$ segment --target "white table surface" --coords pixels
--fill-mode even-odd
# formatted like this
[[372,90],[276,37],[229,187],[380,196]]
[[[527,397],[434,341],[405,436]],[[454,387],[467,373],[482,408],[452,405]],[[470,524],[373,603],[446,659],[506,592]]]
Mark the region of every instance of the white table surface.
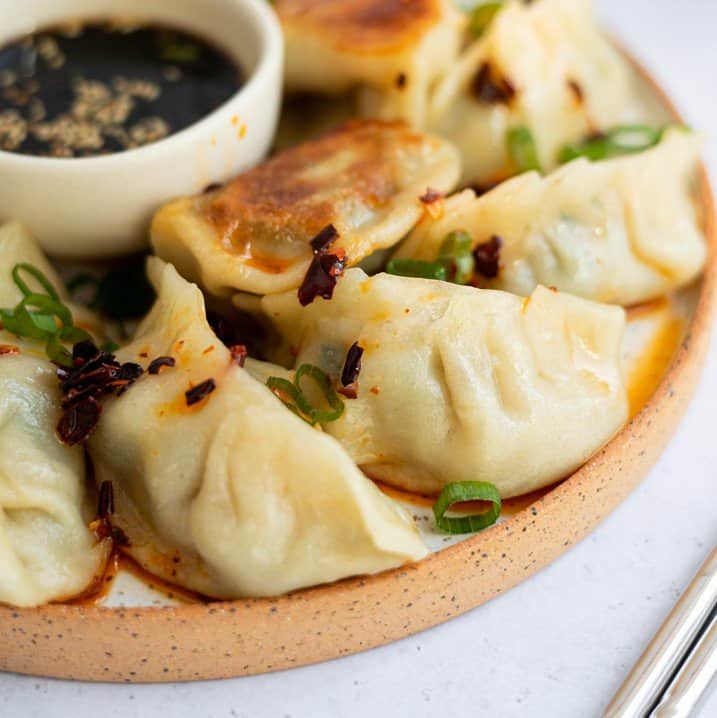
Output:
[[[464,716],[575,718],[598,716],[717,538],[717,343],[715,339],[701,386],[684,422],[659,463],[632,496],[587,539],[537,576],[484,606],[435,629],[382,648],[324,664],[263,676],[214,682],[157,686],[84,684],[0,674],[0,715],[4,718],[101,718],[163,716],[167,718],[271,717],[350,718],[361,716]],[[597,0],[605,20],[655,72],[673,96],[691,124],[712,134],[707,152],[713,175],[717,175],[717,4],[711,0]],[[700,715],[717,716],[716,690]]]

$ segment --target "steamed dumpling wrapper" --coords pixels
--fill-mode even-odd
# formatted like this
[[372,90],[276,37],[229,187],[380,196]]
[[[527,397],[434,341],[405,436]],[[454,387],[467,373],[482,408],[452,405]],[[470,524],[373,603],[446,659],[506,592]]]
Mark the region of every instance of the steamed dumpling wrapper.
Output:
[[545,171],[555,167],[559,151],[565,144],[579,140],[594,132],[607,130],[617,125],[645,120],[645,111],[636,100],[638,96],[631,68],[598,29],[589,0],[536,0],[528,4],[521,0],[508,0],[492,21],[483,35],[470,46],[446,74],[432,94],[427,129],[449,138],[460,148],[463,162],[463,182],[487,186],[515,173],[507,151],[506,136],[509,128],[526,126],[534,137],[540,162]]
[[[5,348],[0,355],[0,602],[21,606],[35,606],[76,596],[90,587],[102,572],[109,547],[106,542],[98,542],[87,526],[95,516],[87,501],[83,448],[64,446],[57,438],[54,430],[61,415],[59,386],[55,368],[46,358],[43,343],[19,338],[7,331],[0,329],[0,343]],[[20,224],[10,223],[0,228],[0,307],[12,308],[23,298],[10,276],[16,263],[29,263],[40,269],[60,293],[63,285],[33,239]],[[8,347],[18,348],[19,353],[8,353]]]
[[[336,441],[293,415],[269,389],[235,362],[207,324],[201,291],[181,278],[172,266],[152,258],[147,266],[159,298],[131,344],[116,352],[120,361],[146,361],[142,357],[172,356],[177,364],[141,378],[121,397],[107,399],[101,423],[88,445],[98,481],[113,481],[116,510],[113,520],[130,538],[129,552],[150,572],[215,598],[274,595],[352,575],[377,572],[423,557],[426,552],[410,516],[362,475]],[[217,388],[195,404],[188,407],[184,392],[210,379]],[[267,368],[255,363],[258,375]]]
[[344,250],[348,266],[356,264],[372,253],[395,245],[418,221],[424,209],[419,197],[430,187],[445,192],[456,186],[460,161],[456,149],[446,141],[414,133],[401,123],[353,121],[315,140],[281,153],[244,173],[220,190],[193,197],[177,200],[160,209],[152,222],[151,241],[156,254],[175,265],[182,275],[217,295],[230,295],[240,291],[263,294],[299,288],[314,257],[310,241],[331,224],[340,234],[331,251]]
[[700,274],[706,260],[706,241],[700,229],[692,195],[700,145],[699,136],[677,128],[668,129],[659,145],[644,152],[595,163],[580,158],[544,178],[532,172],[505,182],[478,199],[470,190],[444,200],[443,215],[434,219],[426,215],[397,251],[395,257],[434,261],[446,236],[455,230],[469,233],[474,247],[498,236],[501,241],[499,274],[492,278],[476,274],[476,281],[482,286],[528,295],[539,283],[597,301],[629,305],[650,300],[688,284]]
[[324,427],[369,475],[394,486],[420,492],[437,492],[448,482],[478,480],[494,483],[504,498],[526,493],[565,477],[601,448],[619,429],[628,416],[628,403],[619,365],[620,344],[625,322],[623,310],[538,288],[528,300],[507,293],[454,285],[450,283],[380,274],[370,278],[358,269],[352,269],[339,282],[333,298],[301,308],[293,294],[264,297],[262,306],[296,356],[296,364],[314,363],[337,380],[349,347],[355,342],[364,349],[356,399],[346,399],[342,417]]
[[[405,120],[418,129],[423,128],[429,92],[436,79],[453,64],[460,48],[464,18],[450,0],[292,0],[275,0],[274,7],[282,24],[286,48],[285,74],[287,91],[317,92],[335,95],[353,90],[358,92],[358,108],[364,115],[376,118]],[[347,103],[344,98],[336,102]]]

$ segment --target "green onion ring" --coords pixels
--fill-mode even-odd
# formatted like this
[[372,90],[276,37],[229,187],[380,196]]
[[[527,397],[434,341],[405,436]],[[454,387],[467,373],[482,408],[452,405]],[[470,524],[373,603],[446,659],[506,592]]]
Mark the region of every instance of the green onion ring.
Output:
[[519,126],[510,129],[507,134],[506,141],[509,154],[519,173],[524,173],[530,171],[542,172],[541,167],[534,138],[530,130],[524,126]]
[[41,313],[53,315],[59,318],[64,327],[73,326],[73,321],[72,314],[66,305],[64,305],[61,301],[45,295],[31,293],[25,296],[20,304],[25,308],[30,307],[41,310]]
[[58,333],[51,336],[46,343],[46,353],[49,359],[52,361],[67,367],[73,367],[72,355],[63,345],[59,337],[59,333]]
[[386,273],[399,276],[439,280],[445,281],[447,277],[447,271],[445,265],[439,262],[429,262],[421,260],[407,259],[391,259],[386,266]]
[[36,267],[27,263],[17,263],[12,270],[12,276],[13,280],[25,297],[34,293],[20,277],[20,272],[23,271],[34,277],[51,298],[59,301],[59,295],[51,283],[43,273]]
[[[479,531],[495,523],[500,513],[502,504],[499,492],[495,486],[488,482],[466,481],[447,484],[441,492],[433,507],[433,511],[438,528],[447,533],[454,534],[469,533]],[[457,517],[446,517],[445,513],[453,504],[463,502],[477,500],[491,502],[492,506],[485,512],[472,515]]]
[[[295,414],[312,425],[319,423],[326,423],[337,420],[342,414],[344,410],[344,404],[333,387],[329,376],[318,367],[310,364],[303,364],[296,371],[293,382],[281,377],[269,377],[266,382],[267,387]],[[301,388],[301,380],[305,377],[311,378],[320,389],[330,409],[316,409],[304,394]]]
[[[319,368],[310,364],[303,364],[297,369],[294,380],[300,398],[305,404],[299,403],[299,407],[303,410],[307,408],[315,422],[324,423],[335,421],[343,414],[344,404],[333,387],[329,376]],[[304,376],[310,377],[320,388],[326,401],[330,408],[323,410],[317,409],[311,406],[301,390],[301,381]]]

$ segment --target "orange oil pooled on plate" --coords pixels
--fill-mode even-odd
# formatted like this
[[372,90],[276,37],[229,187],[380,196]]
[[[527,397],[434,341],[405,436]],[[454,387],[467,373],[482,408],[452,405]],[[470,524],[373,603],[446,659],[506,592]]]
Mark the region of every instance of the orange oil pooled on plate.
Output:
[[[627,386],[630,414],[630,418],[634,417],[643,407],[654,393],[667,371],[679,347],[685,331],[685,321],[678,316],[667,314],[660,322],[648,344],[642,351],[640,357],[627,378]],[[642,318],[648,312],[664,312],[668,302],[664,301],[632,309],[628,313],[629,319]]]

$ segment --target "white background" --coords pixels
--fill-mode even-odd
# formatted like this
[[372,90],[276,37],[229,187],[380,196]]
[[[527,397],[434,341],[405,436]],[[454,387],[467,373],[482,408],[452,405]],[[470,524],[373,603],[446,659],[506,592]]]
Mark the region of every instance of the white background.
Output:
[[[170,718],[248,717],[335,718],[408,716],[576,718],[598,716],[717,538],[717,341],[713,341],[710,359],[693,405],[662,460],[632,496],[591,536],[550,567],[498,599],[443,626],[383,648],[324,664],[265,676],[205,683],[157,686],[91,685],[0,674],[0,717],[101,718],[163,716]],[[686,114],[688,122],[710,134],[707,156],[714,176],[717,170],[717,2],[706,0],[596,0],[606,23],[646,62]],[[701,715],[717,716],[716,690]]]

